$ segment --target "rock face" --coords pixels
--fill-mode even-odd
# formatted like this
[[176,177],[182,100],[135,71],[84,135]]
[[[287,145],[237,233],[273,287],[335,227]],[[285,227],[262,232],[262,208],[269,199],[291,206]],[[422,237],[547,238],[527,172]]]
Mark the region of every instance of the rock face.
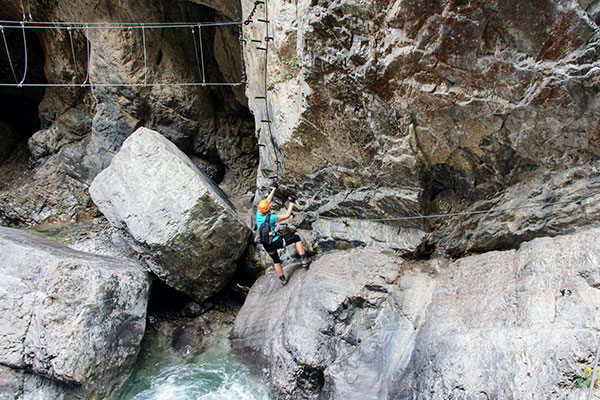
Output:
[[375,249],[386,249],[398,252],[400,254],[414,254],[425,239],[425,233],[421,230],[390,225],[389,224],[368,222],[353,220],[349,221],[348,220],[320,220],[313,224],[313,229],[312,233],[315,244],[324,250],[341,249],[345,248],[364,247]]
[[[96,212],[87,195],[87,187],[98,172],[106,167],[125,139],[138,127],[145,126],[160,132],[172,141],[237,200],[247,203],[254,190],[258,154],[252,117],[249,112],[240,82],[242,78],[241,56],[237,25],[203,28],[202,39],[206,82],[232,82],[239,86],[169,86],[173,83],[197,83],[203,81],[193,46],[200,52],[199,33],[192,34],[190,28],[172,29],[146,29],[143,36],[141,29],[92,29],[98,21],[142,23],[194,21],[201,22],[229,22],[241,18],[235,1],[136,2],[102,2],[83,0],[79,2],[56,0],[45,2],[31,1],[26,6],[27,18],[20,0],[0,0],[3,19],[19,21],[31,18],[35,21],[68,22],[90,22],[89,28],[27,30],[28,72],[26,83],[94,83],[95,87],[5,88],[0,88],[3,100],[0,121],[28,130],[18,139],[23,145],[28,142],[30,153],[15,154],[0,186],[0,215],[3,225],[27,225],[83,219]],[[23,43],[20,29],[6,29],[8,43],[17,75],[24,70]],[[4,55],[0,60],[0,83],[12,83],[14,79],[7,59]],[[141,84],[145,82],[164,86],[117,87],[102,86],[116,83]],[[16,169],[21,173],[15,176],[8,172]]]
[[200,302],[219,291],[232,276],[236,268],[236,263],[246,248],[250,231],[216,186],[172,143],[157,132],[141,127],[127,139],[109,166],[96,177],[89,189],[93,200],[112,225],[124,228],[157,262],[150,262],[150,268],[170,286],[187,294]]
[[593,363],[600,321],[596,311],[600,305],[598,268],[600,261],[599,228],[567,236],[535,239],[520,246],[518,250],[486,253],[452,262],[443,259],[409,262],[377,250],[367,250],[329,253],[314,262],[308,271],[292,267],[286,270],[291,279],[283,288],[273,274],[259,278],[236,320],[232,335],[234,348],[260,369],[265,368],[275,399],[361,399],[368,398],[391,399],[510,398],[558,399],[574,390],[572,384],[585,363]]
[[[265,195],[270,175],[279,173],[289,190],[299,194],[309,217],[295,223],[308,229],[321,216],[360,220],[388,218],[500,208],[542,202],[587,200],[598,203],[600,141],[597,128],[600,117],[598,82],[600,38],[595,20],[599,11],[597,2],[550,0],[532,2],[510,1],[461,2],[440,0],[413,2],[397,0],[286,1],[272,0],[257,9],[254,19],[268,17],[269,24],[251,24],[246,31],[249,105],[255,116],[261,151],[258,195]],[[411,222],[402,225],[431,233],[425,241],[440,252],[460,256],[472,251],[513,248],[524,240],[556,233],[568,226],[584,226],[597,219],[597,213],[589,217],[580,207],[563,205],[542,211],[530,209],[506,216],[500,226],[488,223],[488,215]],[[253,3],[245,2],[244,14],[249,15]],[[267,37],[268,54],[255,48],[263,46]],[[336,235],[316,238],[320,241],[333,241]],[[369,240],[369,234],[355,241],[359,245]],[[320,232],[339,232],[319,226]],[[378,230],[377,225],[364,231]]]
[[[149,283],[147,273],[138,265],[126,260],[99,256],[72,250],[21,231],[0,227],[0,253],[4,261],[0,267],[3,278],[0,284],[0,307],[4,317],[0,329],[0,362],[3,366],[3,386],[26,395],[41,394],[44,390],[27,393],[27,384],[46,386],[72,391],[75,397],[102,396],[110,392],[128,374],[136,359],[144,332]],[[18,375],[24,375],[27,379],[12,379]]]
[[0,123],[0,138],[2,145],[0,148],[0,163],[5,161],[9,156],[16,146],[18,142],[18,138],[15,132],[10,127],[3,123]]

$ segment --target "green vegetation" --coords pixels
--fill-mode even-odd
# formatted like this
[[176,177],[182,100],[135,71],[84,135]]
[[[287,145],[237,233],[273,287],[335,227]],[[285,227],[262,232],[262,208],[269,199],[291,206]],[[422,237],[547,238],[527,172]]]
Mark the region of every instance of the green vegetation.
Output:
[[284,71],[282,71],[283,78],[287,80],[295,78],[300,70],[300,66],[299,62],[295,59],[291,59],[283,61],[284,66]]
[[[588,365],[583,365],[581,371],[577,373],[574,381],[575,387],[580,388],[586,388],[590,386],[592,377],[593,369],[592,365],[586,364]],[[597,376],[594,385],[594,390],[600,388],[600,377]]]

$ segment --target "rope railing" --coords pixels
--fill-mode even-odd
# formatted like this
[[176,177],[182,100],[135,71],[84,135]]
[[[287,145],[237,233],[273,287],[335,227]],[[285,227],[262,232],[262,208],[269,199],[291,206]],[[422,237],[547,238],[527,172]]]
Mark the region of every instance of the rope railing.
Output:
[[69,27],[73,29],[82,29],[87,27],[90,29],[122,29],[126,28],[139,29],[154,29],[177,28],[191,28],[199,25],[204,27],[227,26],[234,26],[244,24],[246,21],[216,22],[189,22],[157,23],[147,22],[142,23],[122,22],[64,22],[58,21],[52,22],[28,21],[0,20],[0,24],[6,28],[20,28],[22,24],[28,29],[68,29]]
[[8,46],[7,40],[5,35],[4,28],[0,26],[0,31],[2,35],[5,47],[5,49],[8,59],[10,66],[15,82],[15,84],[19,82],[17,78],[16,74],[12,60]]

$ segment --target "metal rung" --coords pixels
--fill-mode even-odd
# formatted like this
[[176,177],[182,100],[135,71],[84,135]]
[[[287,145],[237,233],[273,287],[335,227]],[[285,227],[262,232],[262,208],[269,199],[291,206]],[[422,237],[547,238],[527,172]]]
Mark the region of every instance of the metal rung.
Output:
[[267,51],[267,48],[260,47],[256,47],[256,49],[261,50]]
[[255,96],[255,99],[266,99],[266,96]]
[[269,20],[263,19],[258,19],[259,22],[270,23]]
[[268,36],[266,38],[265,36],[265,41],[273,40],[275,38]]
[[273,121],[269,120],[261,120],[261,122],[267,123],[271,123]]
[[251,42],[259,43],[263,42],[261,40],[253,39],[252,38]]

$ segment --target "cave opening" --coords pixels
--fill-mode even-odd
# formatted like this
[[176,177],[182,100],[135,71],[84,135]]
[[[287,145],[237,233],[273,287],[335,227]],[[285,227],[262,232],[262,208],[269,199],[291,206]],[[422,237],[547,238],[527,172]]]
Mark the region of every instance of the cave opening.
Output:
[[148,315],[177,315],[185,306],[193,301],[192,298],[181,292],[169,286],[154,274],[150,274],[152,281],[152,288],[150,292],[148,307]]
[[[25,78],[23,83],[47,84],[47,80],[44,73],[45,55],[39,37],[33,30],[27,29],[3,27],[3,39],[0,45],[0,83],[7,84],[19,83]],[[5,153],[12,151],[18,144],[26,141],[41,128],[38,108],[45,93],[45,87],[33,87],[1,86],[0,91],[0,121],[3,125],[3,147],[7,147]],[[8,19],[0,15],[3,20]]]

